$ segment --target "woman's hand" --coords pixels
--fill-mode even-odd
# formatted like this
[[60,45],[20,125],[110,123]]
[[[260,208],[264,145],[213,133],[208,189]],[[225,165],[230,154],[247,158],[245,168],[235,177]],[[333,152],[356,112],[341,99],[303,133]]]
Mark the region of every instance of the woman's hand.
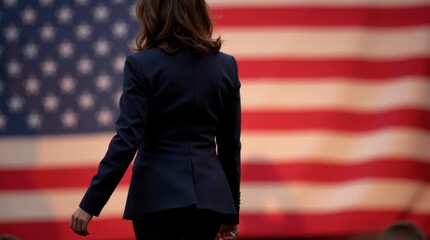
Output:
[[78,207],[72,215],[71,221],[70,224],[71,229],[77,234],[84,236],[86,236],[90,234],[88,231],[88,225],[91,220],[93,216],[85,211],[79,207]]
[[216,240],[234,240],[238,239],[239,232],[238,227],[238,225],[230,225],[222,224],[216,238]]

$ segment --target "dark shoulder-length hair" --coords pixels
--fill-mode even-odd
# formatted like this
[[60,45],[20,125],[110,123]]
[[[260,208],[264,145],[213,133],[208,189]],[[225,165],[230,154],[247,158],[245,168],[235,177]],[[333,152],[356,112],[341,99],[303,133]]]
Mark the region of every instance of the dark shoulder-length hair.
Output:
[[[207,3],[203,0],[138,0],[136,7],[136,14],[137,18],[140,23],[140,30],[136,37],[136,46],[133,50],[140,51],[153,47],[158,47],[168,53],[173,53],[179,50],[181,44],[189,47],[195,52],[202,54],[207,53],[210,49],[217,52],[221,49],[222,41],[220,37],[212,39],[213,29],[212,20]],[[169,44],[172,39],[180,42],[179,46],[175,45]]]

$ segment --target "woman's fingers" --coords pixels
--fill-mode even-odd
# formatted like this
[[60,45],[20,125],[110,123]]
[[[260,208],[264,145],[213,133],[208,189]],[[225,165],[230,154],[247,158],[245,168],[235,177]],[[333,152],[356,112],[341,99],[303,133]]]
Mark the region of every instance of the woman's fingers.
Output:
[[72,215],[70,226],[74,232],[80,235],[85,236],[89,234],[88,229],[88,225],[91,219],[92,219],[92,215],[86,212],[80,208],[78,208]]
[[231,231],[229,232],[219,232],[217,235],[216,240],[237,240],[238,238],[238,233],[239,235],[238,231]]
[[238,239],[239,234],[239,230],[238,225],[232,225],[222,224],[217,235],[217,240],[234,240]]

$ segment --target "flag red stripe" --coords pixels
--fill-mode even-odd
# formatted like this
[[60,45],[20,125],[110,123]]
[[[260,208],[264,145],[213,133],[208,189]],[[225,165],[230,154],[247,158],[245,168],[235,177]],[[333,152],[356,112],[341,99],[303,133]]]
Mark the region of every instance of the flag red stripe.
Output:
[[[299,159],[293,163],[285,163],[280,162],[275,164],[253,163],[244,163],[242,166],[242,180],[245,182],[268,182],[291,181],[304,181],[339,182],[364,178],[390,178],[419,180],[425,182],[430,182],[430,162],[423,162],[416,159],[394,158],[379,158],[363,163],[339,165],[341,164],[324,164],[316,161]],[[68,168],[21,170],[16,170],[0,171],[0,190],[17,190],[48,189],[84,187],[88,186],[90,180],[96,171],[96,167],[89,167],[87,168],[78,168],[72,169]],[[130,175],[131,171],[129,170],[121,181],[120,185],[128,185],[130,181]]]
[[291,237],[295,236],[299,237],[312,236],[347,234],[380,231],[386,226],[391,223],[396,219],[410,220],[416,223],[420,226],[427,226],[430,219],[429,215],[421,214],[406,213],[403,211],[367,211],[363,209],[354,211],[329,213],[325,214],[308,214],[304,213],[296,214],[289,213],[257,214],[243,214],[241,221],[241,230],[242,236],[263,237],[278,237],[287,236]]
[[240,68],[239,73],[241,78],[254,79],[272,77],[284,82],[286,77],[293,81],[297,81],[297,78],[312,78],[317,79],[320,83],[331,77],[347,77],[366,80],[390,81],[394,78],[413,75],[426,76],[430,76],[430,58],[416,58],[412,59],[376,61],[352,59],[282,59],[272,60],[250,59],[242,59],[238,58],[238,64]]
[[[84,167],[82,168],[62,168],[44,169],[12,170],[0,171],[0,190],[14,190],[37,189],[52,189],[63,188],[61,189],[80,187],[86,187],[89,185],[91,178],[96,172],[96,167]],[[121,184],[129,184],[131,177],[131,170],[129,169],[124,176],[120,183]]]
[[[430,219],[428,215],[415,214],[402,211],[383,211],[358,210],[354,211],[341,212],[322,214],[316,214],[270,213],[259,214],[243,213],[240,220],[241,237],[266,237],[299,236],[303,237],[308,236],[337,235],[350,234],[364,232],[377,232],[381,230],[396,219],[403,219],[415,222],[422,227],[427,225]],[[0,233],[4,233],[16,235],[22,240],[44,239],[48,236],[54,236],[60,239],[82,239],[82,237],[76,235],[70,230],[68,221],[63,220],[54,222],[33,222],[11,223],[0,224]],[[91,222],[89,228],[91,239],[114,239],[119,240],[124,239],[133,239],[133,232],[130,220],[122,220],[119,215],[117,219],[107,219],[102,217]]]
[[[80,240],[86,239],[73,233],[69,226],[69,222],[64,220],[58,220],[54,222],[36,221],[17,223],[0,224],[0,234],[8,234],[17,236],[22,240],[49,239],[55,239]],[[115,219],[107,219],[102,217],[99,219],[95,219],[90,223],[89,230],[90,233],[89,238],[95,240],[130,240],[134,239],[133,230],[131,223],[131,221],[123,220],[119,216]]]
[[430,25],[430,7],[390,8],[367,8],[363,7],[349,8],[342,8],[338,7],[334,8],[326,7],[305,7],[271,7],[267,8],[263,7],[239,8],[215,8],[213,11],[216,21],[216,27],[228,27],[232,26],[245,27],[274,26],[332,26],[337,27],[350,26],[387,27],[401,27],[419,25]]
[[247,182],[266,182],[289,181],[304,181],[327,182],[340,182],[354,180],[364,178],[385,178],[408,179],[426,182],[430,182],[430,162],[419,162],[413,159],[378,158],[364,163],[339,165],[340,164],[330,164],[318,163],[310,161],[300,161],[310,163],[284,163],[270,164],[256,163],[243,165],[242,174],[242,179]]
[[329,129],[345,131],[366,131],[395,126],[404,126],[423,129],[424,130],[430,130],[430,111],[421,109],[399,109],[384,112],[370,113],[344,112],[333,110],[328,110],[324,111],[320,110],[296,112],[285,111],[243,111],[243,129],[248,130],[282,130],[319,129]]

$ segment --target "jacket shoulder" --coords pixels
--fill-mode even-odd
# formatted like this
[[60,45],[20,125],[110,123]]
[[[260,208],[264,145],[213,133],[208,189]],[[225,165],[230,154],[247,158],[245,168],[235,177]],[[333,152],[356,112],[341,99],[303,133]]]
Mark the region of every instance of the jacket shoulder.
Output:
[[233,55],[230,54],[222,51],[219,51],[218,53],[221,57],[230,58],[234,58]]
[[236,60],[234,56],[230,54],[225,52],[219,51],[217,54],[222,58],[230,61],[233,60],[235,62]]

